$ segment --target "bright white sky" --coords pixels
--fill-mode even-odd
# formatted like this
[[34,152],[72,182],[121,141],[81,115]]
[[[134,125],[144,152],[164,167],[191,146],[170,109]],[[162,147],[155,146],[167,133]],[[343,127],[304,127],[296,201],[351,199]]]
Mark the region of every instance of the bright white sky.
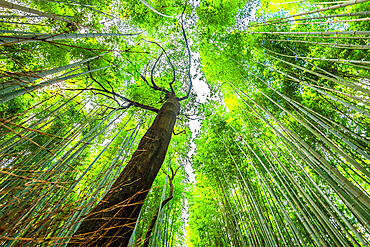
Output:
[[[200,77],[195,78],[197,79],[193,79],[193,88],[194,90],[197,94],[197,98],[198,102],[203,103],[206,101],[207,96],[209,96],[210,91],[208,86],[205,81],[201,80],[199,80]],[[188,154],[188,157],[192,157],[190,156],[194,153],[195,147],[195,143],[192,141],[195,137],[195,131],[200,129],[200,122],[197,120],[190,120],[190,128],[192,132],[191,150]],[[195,181],[195,175],[192,168],[191,163],[189,163],[185,165],[185,170],[189,176],[190,183]],[[194,65],[191,68],[191,75],[197,74],[196,73],[196,65],[192,64]],[[194,58],[199,61],[199,54],[194,54],[193,52],[192,56],[193,60]]]
[[[205,81],[201,80],[199,80],[199,75],[197,78],[192,80],[193,82],[193,89],[197,94],[197,101],[201,103],[205,102],[207,97],[209,96],[210,92],[209,88]],[[193,140],[194,140],[195,136],[195,131],[199,131],[200,127],[200,122],[197,120],[190,120],[190,122],[189,126],[192,132],[191,147],[191,149],[188,154],[189,159],[191,157],[195,150],[195,144]],[[190,182],[195,182],[195,175],[192,168],[191,162],[190,162],[186,164],[185,165],[185,170],[188,175]],[[182,216],[185,220],[184,235],[187,236],[186,228],[187,224],[188,214],[188,209],[189,211],[187,199],[185,201],[185,209],[183,212]],[[190,71],[192,75],[196,74],[196,67],[197,65],[193,63],[193,64]],[[199,53],[197,54],[191,53],[193,59],[196,58],[199,62]]]

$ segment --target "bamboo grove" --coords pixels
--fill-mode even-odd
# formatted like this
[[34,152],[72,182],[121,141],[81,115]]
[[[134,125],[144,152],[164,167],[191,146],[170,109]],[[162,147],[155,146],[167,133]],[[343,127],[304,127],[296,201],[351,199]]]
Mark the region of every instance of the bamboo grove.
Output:
[[[130,228],[129,233],[117,236],[99,246],[120,246],[120,241],[127,241],[129,246],[367,246],[370,240],[370,97],[370,23],[370,4],[368,0],[322,2],[316,1],[266,1],[204,0],[199,2],[169,1],[81,1],[27,0],[14,2],[0,0],[0,64],[0,192],[0,246],[97,246],[83,234],[77,234],[84,220],[94,217],[94,209],[109,192],[132,158],[137,147],[172,91],[182,102],[166,157],[150,190],[138,192],[147,195],[145,200],[130,204],[134,197],[126,198],[110,210],[140,205],[132,224],[118,227]],[[202,104],[194,88],[198,80],[205,80],[211,92]],[[103,225],[93,234],[98,239],[105,238],[104,234],[118,225]],[[201,120],[201,130],[194,135],[190,132],[191,119]],[[197,180],[190,183],[184,168],[191,163]],[[119,190],[128,190],[132,183],[120,185]],[[196,148],[193,156],[189,151],[194,140]]]

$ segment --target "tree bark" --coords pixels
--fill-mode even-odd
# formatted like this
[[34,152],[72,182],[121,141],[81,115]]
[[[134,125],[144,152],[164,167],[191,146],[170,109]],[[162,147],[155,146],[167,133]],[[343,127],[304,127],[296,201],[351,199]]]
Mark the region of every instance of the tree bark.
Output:
[[171,95],[168,101],[164,103],[154,121],[141,140],[137,149],[134,153],[131,159],[112,186],[108,193],[92,211],[87,216],[83,221],[77,231],[73,236],[68,246],[109,246],[113,247],[118,246],[126,247],[127,246],[143,203],[164,160],[171,138],[176,119],[180,109],[179,99],[175,95]]

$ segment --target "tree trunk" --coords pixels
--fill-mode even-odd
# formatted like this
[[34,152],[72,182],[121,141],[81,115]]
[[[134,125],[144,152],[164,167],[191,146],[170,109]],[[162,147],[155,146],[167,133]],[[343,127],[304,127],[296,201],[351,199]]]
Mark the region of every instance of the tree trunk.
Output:
[[137,149],[129,162],[106,195],[100,202],[87,216],[83,221],[77,231],[73,236],[68,246],[127,246],[143,203],[164,160],[171,138],[177,115],[180,109],[179,99],[173,94],[168,101],[163,104],[151,126],[141,140]]

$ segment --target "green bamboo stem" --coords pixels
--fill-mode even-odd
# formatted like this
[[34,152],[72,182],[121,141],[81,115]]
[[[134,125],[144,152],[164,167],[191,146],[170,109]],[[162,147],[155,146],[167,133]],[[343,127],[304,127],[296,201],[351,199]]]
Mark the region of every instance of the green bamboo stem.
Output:
[[336,2],[315,2],[315,4],[323,5],[324,4],[332,4],[341,3],[345,3],[349,1],[338,1]]
[[[301,221],[304,225],[309,234],[314,240],[317,245],[321,246],[321,243],[323,246],[327,246],[316,228],[307,217],[305,213],[304,212],[308,210],[304,210],[305,206],[301,203],[299,198],[297,196],[297,200],[295,197],[286,186],[287,183],[283,181],[285,179],[280,175],[280,172],[269,162],[270,163],[270,167],[274,170],[274,174],[278,175],[277,178],[280,183],[285,189],[285,191],[289,194],[285,197],[288,199],[289,197],[292,198],[295,207],[298,208],[297,214]],[[283,166],[280,161],[269,147],[267,143],[261,138],[261,139],[265,145],[265,146],[272,156],[277,163],[281,166]],[[261,150],[265,158],[266,158],[270,155],[266,154],[261,148]],[[326,231],[334,238],[330,230]],[[254,139],[254,142],[258,144],[257,140]],[[316,218],[320,221],[322,219],[319,217]],[[311,231],[312,228],[314,232]],[[320,243],[318,241],[319,239]]]
[[34,85],[21,89],[3,94],[0,94],[0,104],[2,104],[10,100],[23,95],[27,93],[33,92],[33,91],[41,89],[45,87],[53,85],[57,83],[63,82],[81,75],[87,74],[104,69],[108,68],[113,66],[110,66],[112,65],[104,67],[95,69],[80,73],[62,77],[58,77],[54,79],[51,79],[41,83]]
[[[34,206],[30,209],[28,210],[26,214],[23,214],[21,219],[19,220],[17,224],[21,223],[23,219],[32,212],[32,208],[36,208],[34,207],[38,206],[38,203],[34,203]],[[35,180],[42,180],[43,178],[43,174],[41,174],[41,176],[37,179]],[[63,178],[63,173],[61,175],[60,173],[58,177]],[[39,201],[43,200],[43,199],[42,195],[39,199]],[[51,210],[53,211],[51,212],[59,210],[56,207],[55,210]],[[23,205],[25,201],[26,200],[23,200]],[[69,161],[71,161],[71,158],[69,158]],[[25,192],[27,192],[28,194],[27,188]],[[44,191],[45,194],[48,191]],[[56,181],[56,185],[58,182],[59,181]],[[55,187],[54,188],[52,187],[51,189],[54,189]],[[67,167],[69,166],[65,166],[63,167]],[[110,125],[106,126],[108,127]],[[104,129],[103,130],[107,129],[106,128]],[[15,224],[14,228],[16,226]],[[50,167],[49,170],[51,169]],[[80,151],[79,153],[81,153]],[[37,188],[36,186],[35,188]],[[50,179],[49,180],[50,182]]]
[[[340,226],[342,230],[346,233],[347,237],[357,246],[359,246],[359,245],[348,232],[346,228],[332,211],[328,209],[326,205],[328,205],[332,208],[334,212],[338,214],[340,218],[346,225],[354,234],[360,241],[363,245],[363,246],[367,246],[363,239],[352,225],[348,221],[338,209],[326,196],[322,191],[307,173],[297,160],[296,160],[294,156],[291,152],[287,152],[287,154],[291,156],[293,160],[300,170],[311,183],[323,198],[324,198],[325,202],[314,192],[312,192],[312,195],[320,202],[322,207],[323,207],[328,210],[327,211],[336,221]],[[299,177],[300,179],[306,186],[308,188],[310,187],[306,181],[298,171],[295,167],[290,159],[286,158],[291,165],[291,166],[295,171],[295,172]],[[312,200],[309,196],[307,198],[312,202],[311,204],[316,207],[317,205]],[[282,141],[282,145],[288,150],[288,149],[284,143]]]
[[[304,85],[316,91],[345,106],[350,108],[355,111],[365,116],[370,118],[370,114],[361,109],[338,98],[313,86],[302,81],[279,70],[275,69],[273,70],[275,70],[291,79]],[[355,90],[361,91],[367,94],[370,94],[370,90],[360,87],[356,85],[347,83],[330,77],[324,75],[307,69],[303,67],[296,65],[293,64],[284,60],[265,54],[267,56],[293,66],[293,67],[298,68],[307,72],[328,80],[334,82],[341,84],[341,85],[349,87]]]
[[[306,22],[300,23],[301,22],[296,22],[292,25],[319,25],[323,24],[340,23],[347,23],[356,22],[369,21],[370,19],[370,18],[366,17],[368,18],[349,19],[345,20],[336,20],[320,22]],[[265,25],[279,25],[280,23],[278,22],[276,23],[270,23]],[[284,24],[288,24],[290,23],[286,23]]]
[[[105,175],[101,173],[102,175],[101,177],[97,177],[92,185],[96,191],[90,195],[88,194],[92,191],[90,188],[90,192],[82,196],[79,200],[81,202],[79,206],[83,211],[76,212],[73,216],[72,214],[69,219],[65,219],[66,224],[60,229],[59,234],[60,237],[66,236],[70,237],[78,226],[74,225],[70,228],[71,224],[73,224],[83,216],[85,212],[91,208],[91,204],[96,204],[101,198],[101,191],[103,187],[109,188],[113,185],[114,179],[119,173],[122,169],[123,162],[127,156],[136,137],[140,126],[140,121],[136,126],[129,138],[126,138],[122,143],[120,149],[116,152],[115,158],[112,162],[110,166],[105,169]],[[118,160],[126,149],[126,152],[120,163]],[[107,189],[103,190],[103,195],[107,193]],[[102,183],[102,179],[109,182]],[[96,201],[98,193],[99,195],[99,200]],[[112,172],[114,168],[117,171]],[[63,243],[67,244],[68,240]],[[129,148],[126,147],[130,144]],[[103,179],[103,175],[106,177]],[[62,205],[59,206],[62,207]]]
[[[370,49],[370,46],[366,45],[358,45],[342,43],[330,43],[326,42],[310,41],[302,40],[288,39],[290,40],[284,39],[266,39],[269,41],[285,42],[304,43],[318,45],[328,46],[332,46],[337,48],[348,49],[356,49],[363,50],[361,49],[367,50],[365,49]],[[324,61],[328,61],[323,59],[322,59]],[[348,62],[348,60],[344,60],[347,62]],[[359,61],[358,63],[360,63]]]
[[[257,205],[255,198],[251,192],[248,185],[245,183],[243,184],[247,190],[249,195],[251,199],[249,201],[249,198],[247,199],[249,203],[252,207],[256,209],[257,213],[257,217],[256,217],[259,222],[259,226],[262,225],[265,231],[266,227],[266,223],[265,220],[260,216],[262,215],[260,210],[258,206]],[[218,160],[216,156],[215,156],[217,160]],[[223,169],[221,168],[220,168],[221,170]],[[235,161],[234,162],[235,164]],[[225,178],[226,180],[226,177]],[[254,213],[254,210],[253,211]]]
[[[262,140],[266,147],[282,169],[284,173],[289,179],[292,183],[296,185],[295,188],[299,190],[299,191],[303,196],[309,206],[312,206],[311,209],[315,216],[320,222],[321,224],[326,230],[325,232],[330,234],[332,240],[336,243],[336,246],[340,246],[344,245],[349,246],[348,242],[341,238],[337,238],[337,235],[335,234],[336,230],[335,228],[334,230],[332,224],[329,223],[327,219],[321,211],[322,210],[319,210],[315,204],[310,204],[311,201],[305,192],[297,183],[290,173],[286,168],[279,158],[277,158],[270,148],[262,138]],[[286,182],[282,181],[283,186],[285,186],[285,187],[288,192],[290,190],[284,185],[287,184]],[[275,147],[276,149],[276,144],[272,141],[271,141]],[[275,171],[280,172],[275,168],[274,167]],[[281,153],[279,149],[277,147],[277,150]],[[293,200],[294,200],[293,194],[292,196]],[[297,203],[298,206],[301,203]],[[299,200],[299,197],[296,198]],[[337,242],[340,241],[341,243]]]
[[311,57],[307,57],[295,56],[287,55],[275,52],[266,48],[264,49],[266,49],[270,52],[280,56],[288,57],[293,58],[297,58],[311,60],[329,61],[330,62],[341,62],[352,63],[365,65],[366,64],[370,64],[370,61],[358,60],[354,60],[336,59],[318,58]]
[[[242,206],[241,206],[244,211],[243,217],[242,219],[247,222],[246,225],[247,225],[246,232],[248,239],[249,246],[259,246],[260,242],[259,236],[257,233],[256,227],[252,218],[252,215],[255,215],[255,210],[253,209],[250,210],[249,207],[253,207],[253,205],[251,202],[250,198],[244,193],[245,191],[244,185],[240,182],[239,178],[237,175],[237,180],[239,184],[239,187],[240,193],[235,193],[237,197],[239,202]],[[241,197],[240,199],[238,198]]]
[[[48,160],[48,158],[52,155],[44,150],[46,149],[42,149],[42,147],[40,147],[34,154],[34,155],[29,157],[25,160],[21,162],[21,166],[16,168],[14,164],[13,164],[11,165],[15,168],[20,170],[31,169],[33,168],[32,165],[37,157],[44,158],[44,160]],[[5,190],[8,186],[8,185],[12,187],[18,186],[22,187],[22,184],[24,184],[24,182],[16,180],[11,183],[5,180],[6,181],[1,184],[2,189]],[[70,141],[68,137],[64,142],[61,143],[60,146],[64,145]],[[53,139],[52,137],[44,146],[45,147],[50,143],[54,140]],[[0,200],[0,201],[4,201],[7,197],[6,193]],[[40,166],[44,165],[43,164],[43,162],[41,158]],[[22,173],[15,173],[18,175],[22,175]],[[39,180],[45,180],[44,178],[38,179]],[[38,166],[33,169],[37,170]],[[62,129],[58,132],[58,133],[62,131]],[[16,163],[16,161],[13,161],[13,163]],[[24,174],[27,175],[29,174]]]
[[[370,172],[366,170],[363,166],[350,156],[346,153],[331,140],[322,133],[315,125],[311,123],[302,116],[302,118],[306,120],[315,130],[313,129],[307,124],[302,121],[289,111],[284,108],[284,107],[268,96],[256,87],[255,87],[259,92],[281,109],[288,114],[307,129],[340,155],[342,156],[349,162],[370,179]],[[297,106],[296,102],[285,96],[275,89],[271,87],[268,83],[264,82],[265,85],[267,86],[287,101],[301,111],[311,118],[315,123],[317,123],[339,138],[340,140],[345,139],[347,144],[350,143],[354,146],[354,144],[345,138],[343,136],[314,116],[298,105]]]
[[[332,124],[343,130],[345,132],[347,132],[351,134],[351,135],[356,137],[358,139],[354,139],[365,143],[365,145],[370,145],[370,142],[365,139],[364,139],[356,133],[345,127],[335,122],[334,122],[327,118],[319,114],[305,106],[301,104],[298,103],[300,102],[294,102],[309,111],[313,114],[317,115],[315,116],[322,119],[322,121],[326,121],[327,126],[328,125]],[[344,135],[343,132],[342,134]]]
[[[325,178],[326,175],[323,174],[321,170],[316,169],[314,164],[308,158],[311,156],[307,156],[307,154],[302,155],[302,154],[296,146],[292,145],[285,137],[280,134],[280,132],[275,131],[278,135],[279,138],[281,138],[291,146],[292,148],[291,152],[297,151],[299,152],[296,152],[302,159],[304,161],[308,164],[321,175],[325,180],[331,184],[338,195],[343,196],[345,195],[341,192],[341,190],[336,189],[337,185],[331,182],[333,181],[327,177]],[[316,184],[306,172],[303,168],[301,168],[302,170],[311,181],[311,182],[325,199],[330,206],[334,209],[334,211],[338,213],[338,215],[342,216],[343,221],[344,221],[359,239],[362,239],[357,232],[349,222],[344,218],[339,210],[334,206],[333,206],[331,202]],[[354,208],[352,208],[352,209],[359,218],[362,222],[367,222],[361,220],[363,212],[362,213],[356,210],[360,210],[359,206]],[[345,196],[341,198],[346,202],[349,198]],[[350,207],[351,207],[355,205],[355,203],[351,204],[346,203]],[[258,156],[254,155],[259,159]],[[253,149],[252,152],[254,152]],[[258,143],[257,144],[259,147]]]
[[360,190],[349,181],[333,166],[326,161],[326,159],[323,159],[321,155],[319,154],[314,150],[304,141],[293,132],[277,119],[268,111],[255,102],[255,101],[246,95],[245,95],[248,99],[252,101],[256,106],[262,110],[267,114],[284,130],[296,140],[298,140],[301,145],[307,150],[314,155],[317,159],[318,160],[325,165],[325,167],[329,169],[332,173],[336,175],[337,177],[341,182],[344,187],[348,188],[348,192],[349,191],[356,195],[361,201],[367,205],[370,205],[370,201],[369,197]]
[[[74,223],[86,214],[89,209],[90,211],[90,205],[99,203],[99,202],[104,196],[112,185],[122,169],[122,166],[125,159],[129,150],[131,150],[126,148],[131,141],[131,145],[136,138],[131,139],[136,132],[135,138],[137,134],[141,123],[142,118],[136,126],[129,138],[125,138],[121,144],[115,155],[115,158],[113,159],[108,167],[104,169],[104,173],[102,177],[96,179],[96,185],[93,185],[95,192],[92,192],[92,188],[85,196],[86,200],[83,200],[79,207],[84,209],[76,213],[68,219],[65,219],[64,228],[68,229],[67,237],[71,237],[79,225]],[[108,147],[126,126],[133,116],[131,116],[112,139],[107,145],[106,147]],[[121,162],[118,162],[122,155],[126,149],[126,153]],[[61,235],[56,237],[61,237],[65,234],[61,231]],[[100,155],[92,162],[94,163],[98,159]],[[102,154],[106,149],[106,148],[100,153]],[[116,170],[114,173],[114,169]]]
[[250,233],[252,235],[253,243],[256,246],[260,246],[262,245],[262,241],[258,233],[259,225],[257,224],[255,224],[254,219],[251,217],[254,216],[254,218],[256,214],[255,210],[256,211],[253,203],[251,200],[250,195],[245,191],[247,191],[247,187],[246,189],[245,186],[242,182],[241,187],[242,191],[243,191],[242,195],[244,199],[247,203],[246,207],[250,225],[252,230]]
[[[43,123],[48,120],[49,117],[52,117],[56,115],[59,111],[61,109],[70,102],[75,99],[78,95],[75,95],[69,99],[65,102],[49,113],[46,114],[46,115],[29,126],[27,127],[30,128],[35,128],[41,124],[44,124],[38,128],[42,128],[51,122],[49,120],[47,123]],[[9,152],[10,150],[14,148],[14,146],[19,144],[19,145],[25,142],[25,139],[21,138],[17,141],[16,141],[19,137],[19,135],[15,135],[15,136],[3,141],[0,145],[4,148],[0,149],[0,154],[10,153]],[[18,134],[22,135],[28,131],[24,130],[18,133]],[[25,137],[30,138],[35,133],[30,133],[30,134]],[[74,109],[72,108],[79,104],[80,103],[78,103],[69,109]],[[65,111],[64,113],[68,112],[69,111]]]
[[[363,35],[367,36],[370,35],[370,31],[320,31],[316,32],[248,32],[248,34],[262,34],[281,35],[297,35],[301,34],[306,35],[347,35],[358,36]],[[367,1],[369,0],[365,0]]]
[[[331,202],[325,195],[316,185],[316,184],[311,178],[305,171],[301,166],[301,169],[311,181],[312,184],[315,185],[316,189],[318,189],[321,195],[323,195],[327,202],[335,211],[339,213],[340,217],[343,218],[343,216],[338,209],[334,206],[333,206]],[[357,232],[349,222],[344,218],[344,222],[348,225],[350,226],[350,228],[355,234],[357,236],[362,240],[362,239]],[[257,155],[254,151],[243,138],[243,142],[252,152],[259,161],[259,159]],[[294,157],[291,152],[287,152],[293,157],[294,159]],[[258,145],[261,150],[261,148],[257,141],[256,145],[257,144]],[[297,161],[294,163],[299,164]],[[313,195],[316,195],[314,192]],[[326,205],[324,204],[323,204],[324,206]],[[262,162],[261,160],[260,162]],[[366,246],[365,244],[364,246]]]
[[[0,15],[0,18],[8,19],[15,18],[39,18],[44,16],[32,15]],[[73,16],[61,16],[59,17],[69,18],[73,18]]]
[[312,14],[322,12],[329,10],[332,10],[345,7],[348,6],[363,3],[370,1],[368,0],[356,0],[352,1],[347,1],[347,2],[332,6],[326,7],[319,9],[302,13],[276,19],[274,19],[266,22],[274,22],[278,21],[292,18],[296,17],[301,16]]
[[[304,18],[297,18],[299,19],[294,18],[289,20],[282,21],[278,21],[274,24],[279,24],[291,22],[304,21],[308,20],[321,19],[329,18],[346,17],[368,15],[370,15],[370,11],[367,11],[363,12],[358,12],[339,14],[323,16],[319,16]],[[263,23],[258,23],[253,25],[247,26],[250,27],[259,26],[263,26],[270,25],[270,22],[269,24],[265,24],[265,22],[261,22]]]
[[[243,218],[241,214],[238,205],[237,207],[237,202],[236,202],[234,197],[230,192],[230,196],[231,196],[235,206],[236,206],[237,212],[239,217],[242,222],[243,228],[246,233],[247,233],[247,227],[246,229],[245,224]],[[225,180],[227,186],[230,188],[230,183],[226,177],[224,172],[222,168],[222,165],[219,166]],[[241,233],[241,228],[240,230],[239,224],[235,223],[238,225],[238,229],[240,232],[240,236],[242,243],[243,246],[246,246],[244,239]],[[225,187],[223,187],[224,191],[230,191],[232,189],[226,190],[225,189]],[[213,154],[217,160],[217,156],[213,153]],[[249,241],[250,241],[249,237],[248,240]],[[221,185],[223,186],[222,182]]]
[[[368,102],[370,102],[370,99],[368,99],[364,97],[360,97],[354,96],[350,94],[344,93],[344,92],[322,86],[321,87],[314,85],[318,83],[317,82],[310,78],[306,78],[310,81],[314,83],[313,85],[316,87],[341,94],[350,98],[357,101],[369,106]],[[340,76],[333,74],[324,69],[321,68],[306,60],[303,61],[305,61],[312,66],[325,73],[326,74],[350,84],[355,84],[355,82],[353,80],[349,81]],[[297,75],[296,73],[293,74]],[[319,84],[322,85],[322,83]]]
[[[370,160],[370,155],[368,154],[360,148],[337,132],[321,121],[308,112],[301,108],[285,96],[275,90],[274,91],[276,92],[282,97],[306,114],[308,116],[317,123],[318,123],[323,127],[334,135],[339,139],[344,142],[351,147],[354,151],[359,153],[363,156],[369,160]],[[337,102],[341,102],[343,104],[347,106],[350,105],[352,109],[357,109],[357,112],[362,112],[364,116],[370,117],[370,114],[339,99],[333,96],[328,94],[321,90],[311,86],[311,85],[303,82],[280,71],[272,68],[274,70],[300,82],[305,85],[333,99],[336,99]],[[370,173],[365,169],[357,162],[354,162],[355,167],[361,171],[369,177],[370,177]],[[350,157],[348,156],[344,155],[346,156],[344,157]],[[343,152],[340,153],[343,155]],[[268,86],[271,88],[269,85]]]
[[23,31],[7,30],[0,29],[0,33],[6,33],[21,34],[36,35],[42,35],[42,33],[27,32]]
[[[364,158],[365,157],[369,155],[363,151],[350,141],[345,138],[337,132],[321,121],[319,120],[308,112],[303,109],[298,105],[290,99],[282,94],[280,92],[273,88],[267,83],[259,77],[258,77],[253,73],[251,73],[255,76],[269,88],[271,89],[282,97],[290,103],[302,111],[311,118],[317,123],[318,121],[319,124],[349,145],[355,150],[359,151],[361,155],[365,154]],[[343,156],[352,164],[358,169],[369,177],[370,173],[356,161],[341,150],[335,147],[327,141],[324,140],[328,145],[338,151]],[[285,76],[286,74],[276,69],[270,67],[270,66],[257,62],[260,64],[274,70],[284,74]],[[266,97],[271,101],[274,102],[272,99],[265,94],[262,94]],[[287,113],[291,115],[290,112],[286,111]],[[316,132],[314,131],[310,131],[315,134]],[[318,136],[321,140],[320,135]],[[256,89],[258,90],[257,86]],[[294,118],[298,121],[295,117]],[[328,141],[332,142],[331,140]],[[307,125],[304,126],[307,127]],[[261,91],[259,90],[262,93]]]
[[73,24],[77,24],[75,22],[65,19],[62,18],[57,15],[51,14],[44,12],[36,10],[26,7],[16,4],[11,3],[3,0],[0,0],[0,7],[17,10],[24,12],[25,12],[38,15],[39,16],[45,17],[56,20]]
[[[341,40],[341,39],[358,40],[365,40],[370,39],[370,37],[362,36],[311,36],[313,35],[307,36],[295,35],[294,38],[304,38],[304,39],[308,38],[327,39],[331,39],[335,40],[337,39]],[[285,34],[288,35],[290,34]]]
[[[266,172],[271,178],[280,191],[289,203],[290,205],[293,209],[299,219],[303,222],[305,229],[309,232],[310,236],[316,239],[311,230],[306,223],[306,221],[303,221],[299,212],[291,202],[285,193],[282,189],[279,184],[275,179],[270,172],[266,167],[265,164],[260,161],[260,163],[265,170]],[[290,219],[287,221],[289,222],[293,232],[295,232],[295,234],[297,234],[301,242],[305,247],[306,245],[306,244],[302,237],[300,233],[293,222],[287,212],[285,215],[286,219]],[[264,156],[264,152],[261,148],[260,150]],[[276,199],[278,198],[274,196],[276,201],[279,201]],[[285,210],[281,210],[282,212],[286,212]],[[267,158],[267,162],[269,162],[270,164],[270,162]],[[258,144],[256,141],[255,143],[258,145]],[[272,193],[270,190],[270,194]]]
[[131,36],[135,36],[141,34],[142,32],[140,33],[134,34],[130,34],[108,33],[89,33],[77,34],[73,33],[67,34],[51,34],[33,35],[11,36],[0,36],[0,45],[11,44],[22,43],[26,43],[42,41],[46,42],[51,41],[61,40],[72,39],[88,38],[107,37],[112,37]]
[[[321,190],[301,166],[299,166],[301,170],[319,192],[321,196],[325,199],[327,204],[330,205],[339,216],[351,230],[364,246],[367,246],[365,242],[364,242],[362,238],[350,223],[345,219],[341,213],[331,202],[325,195]],[[357,241],[354,240],[351,235],[347,233],[347,231],[337,217],[333,214],[332,214],[331,210],[327,210],[336,220],[337,222],[355,245],[358,246]],[[301,180],[308,188],[309,186],[307,183],[301,176],[295,168],[293,164],[290,160],[291,159],[286,158],[286,159],[291,165],[294,169]],[[254,155],[258,158],[258,157],[254,152],[249,145],[239,133],[233,128],[234,131],[242,138],[242,142],[249,148]],[[311,194],[316,197],[320,202],[323,207],[326,208],[326,204],[318,197],[317,198],[317,193],[312,192],[314,193]],[[292,152],[288,152],[288,153],[293,159],[295,164],[299,164],[299,163],[292,154]],[[307,197],[311,202],[311,204],[316,208],[316,204],[308,197]],[[281,151],[278,147],[277,149],[281,154]],[[238,144],[239,149],[244,153],[240,147]],[[285,146],[284,142],[283,145]]]
[[[264,186],[267,186],[262,179],[252,160],[246,154],[242,148],[240,146],[236,140],[234,140],[235,144],[236,144],[243,155],[247,160],[248,162],[253,168],[257,176],[259,182],[262,186],[263,194],[269,207],[271,214],[273,217],[275,222],[282,241],[284,242],[285,246],[288,246],[288,244],[285,239],[281,230],[278,222],[273,211],[268,198],[267,199],[267,194],[265,190],[264,191]],[[244,139],[236,130],[230,123],[228,123],[231,128],[235,131],[246,145],[248,149],[248,151],[250,150],[250,146],[246,143]],[[243,181],[245,180],[243,175],[244,174],[240,173],[240,177],[241,177]],[[239,167],[237,166],[238,171],[240,171]],[[227,149],[229,152],[230,153],[231,152]]]
[[[289,200],[290,204],[296,213],[299,218],[300,218],[304,225],[306,230],[308,231],[313,238],[315,238],[310,229],[305,222],[306,221],[302,221],[302,219],[299,213],[293,204],[292,205],[289,199],[281,188],[279,184],[272,175],[261,160],[260,160],[258,156],[256,156],[258,160],[259,160],[261,164],[277,186],[279,190],[287,200],[288,202]],[[261,148],[256,140],[252,137],[254,141],[255,145],[256,143],[257,145],[264,156],[266,159],[267,157],[264,153],[264,152]],[[268,158],[266,160],[270,165],[271,168],[272,166],[272,165]],[[247,117],[248,119],[250,123],[252,123],[251,122],[248,116]],[[252,148],[251,150],[254,152]],[[304,242],[302,238],[301,240]],[[247,127],[248,129],[250,128],[248,127]],[[277,200],[276,197],[275,200]],[[296,229],[294,225],[294,228]],[[249,131],[251,134],[250,130]],[[248,146],[249,148],[249,145]],[[316,242],[317,244],[317,241]]]
[[[274,243],[270,245],[275,246],[276,246],[276,244],[271,236],[267,226],[266,220],[264,219],[263,214],[260,207],[258,205],[258,200],[253,199],[255,198],[252,194],[246,182],[242,176],[241,172],[237,163],[234,158],[231,154],[225,143],[224,144],[230,157],[237,168],[238,171],[241,176],[245,186],[247,188],[248,192],[251,196],[253,204],[257,211],[257,215],[258,215],[262,225],[267,238],[268,239],[272,241],[270,242]],[[220,168],[221,170],[222,172],[222,168]]]
[[[351,194],[352,194],[355,200],[359,199],[365,204],[369,204],[369,197],[360,190],[349,181],[338,171],[324,159],[304,141],[291,131],[284,125],[278,120],[268,112],[266,112],[274,121],[278,123],[281,128],[295,140],[298,141],[295,143],[291,141],[284,135],[274,127],[252,107],[242,98],[243,102],[263,121],[277,134],[295,150],[298,155],[304,160],[316,171],[321,175],[323,179],[329,182],[329,183],[337,194],[342,197],[345,202],[351,202],[347,204],[351,209],[355,211],[359,218],[363,223],[365,227],[369,227],[369,221],[370,217],[368,213],[364,211],[362,207],[355,201],[347,195],[345,194],[343,189],[345,189]],[[331,173],[337,176],[329,176],[330,172]],[[343,187],[339,188],[338,183]]]
[[[4,89],[0,90],[0,94],[3,94],[10,91],[20,87],[25,86],[30,83],[38,79],[57,73],[68,70],[77,66],[81,65],[97,58],[99,58],[109,53],[110,52],[106,52],[106,53],[88,58],[88,59],[81,60],[77,62],[63,66],[56,68],[39,72],[34,72],[29,76],[23,76],[16,79],[10,80],[0,84],[0,88]],[[11,86],[10,88],[8,87]]]
[[[237,229],[241,244],[244,247],[246,246],[244,241],[242,235],[239,225],[238,226],[237,221],[235,213],[232,206],[231,205],[230,201],[226,198],[226,191],[221,181],[220,180],[218,184],[221,185],[221,189],[223,197],[225,203],[224,204],[229,208],[231,212],[232,218],[234,221],[231,222],[234,224],[235,224],[235,228]],[[237,246],[240,246],[240,244],[237,244]],[[235,242],[235,237],[234,240]]]
[[[228,237],[230,242],[233,242],[234,242],[235,247],[236,246],[238,245],[235,244],[234,240],[235,242],[235,240],[232,229],[230,229],[230,226],[229,217],[226,217],[225,207],[221,206],[220,207],[216,209],[221,211],[220,214],[222,217],[224,221],[224,223],[226,227],[228,230],[227,232],[231,234],[231,238],[232,240],[230,241],[230,237],[228,233],[227,236]],[[218,194],[215,192],[214,190],[214,194]],[[217,185],[218,186],[219,186],[218,182]],[[222,203],[219,204],[223,204],[223,200]],[[221,190],[220,188],[219,191]]]

